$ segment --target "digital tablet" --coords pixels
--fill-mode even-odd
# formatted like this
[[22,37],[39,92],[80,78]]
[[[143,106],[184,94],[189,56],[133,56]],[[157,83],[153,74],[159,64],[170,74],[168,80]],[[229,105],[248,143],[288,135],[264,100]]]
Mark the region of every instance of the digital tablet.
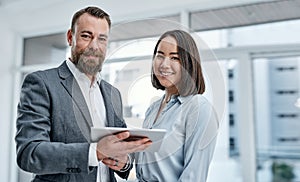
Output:
[[96,142],[103,137],[108,135],[115,134],[119,133],[123,131],[129,131],[131,136],[123,141],[130,141],[137,140],[142,138],[147,137],[152,141],[152,145],[151,145],[143,151],[151,152],[155,152],[158,151],[160,147],[164,137],[166,133],[166,130],[162,129],[154,129],[134,128],[126,128],[108,127],[96,128],[92,127],[91,130],[91,138],[92,142]]

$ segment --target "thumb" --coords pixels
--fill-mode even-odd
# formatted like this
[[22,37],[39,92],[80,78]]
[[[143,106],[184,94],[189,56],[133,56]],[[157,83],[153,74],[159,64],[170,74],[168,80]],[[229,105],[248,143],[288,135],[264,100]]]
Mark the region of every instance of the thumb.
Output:
[[122,140],[123,140],[129,137],[130,135],[129,131],[126,131],[122,132],[115,134],[116,140],[115,142]]

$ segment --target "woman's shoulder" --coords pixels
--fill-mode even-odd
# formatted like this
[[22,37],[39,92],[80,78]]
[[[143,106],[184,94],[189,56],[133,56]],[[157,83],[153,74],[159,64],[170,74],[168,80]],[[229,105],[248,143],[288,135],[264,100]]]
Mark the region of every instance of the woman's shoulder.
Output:
[[194,105],[194,104],[198,106],[204,104],[210,104],[209,100],[204,96],[200,94],[195,94],[197,95],[186,96],[188,97],[183,97],[185,103],[187,101],[188,104],[193,105]]
[[148,107],[146,111],[146,115],[150,113],[149,112],[153,110],[155,108],[159,107],[160,104],[163,98],[164,97],[156,97],[152,99],[151,100],[150,105]]

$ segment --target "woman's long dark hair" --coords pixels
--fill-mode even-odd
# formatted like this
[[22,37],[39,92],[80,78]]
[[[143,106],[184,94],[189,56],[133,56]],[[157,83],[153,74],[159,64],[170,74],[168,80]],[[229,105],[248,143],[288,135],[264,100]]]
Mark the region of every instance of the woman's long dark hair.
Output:
[[[192,36],[188,33],[182,30],[171,30],[173,31],[168,31],[163,34],[159,39],[155,47],[153,55],[153,61],[157,51],[158,45],[160,44],[161,40],[168,36],[172,37],[176,40],[177,44],[177,48],[178,54],[180,61],[182,67],[181,72],[182,77],[178,85],[176,85],[180,96],[185,96],[189,95],[202,94],[205,90],[205,86],[204,77],[202,72],[200,56],[197,46]],[[161,85],[159,81],[155,75],[153,69],[152,65],[151,77],[152,85],[158,89],[165,90],[165,87]]]

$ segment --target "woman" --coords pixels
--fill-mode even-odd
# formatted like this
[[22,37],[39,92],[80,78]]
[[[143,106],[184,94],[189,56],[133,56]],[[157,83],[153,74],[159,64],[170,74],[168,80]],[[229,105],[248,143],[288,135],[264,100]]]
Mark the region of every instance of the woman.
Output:
[[169,182],[182,181],[193,182],[198,181],[202,182],[206,181],[209,165],[212,158],[216,142],[216,138],[218,127],[218,121],[214,110],[208,100],[201,95],[205,90],[205,85],[201,67],[198,49],[195,42],[190,34],[181,30],[172,30],[164,33],[159,39],[154,49],[152,69],[152,84],[155,88],[160,89],[165,91],[164,96],[149,107],[143,124],[143,128],[157,128],[166,129],[167,133],[158,152],[142,152],[135,154],[137,179],[140,181],[152,181]]

